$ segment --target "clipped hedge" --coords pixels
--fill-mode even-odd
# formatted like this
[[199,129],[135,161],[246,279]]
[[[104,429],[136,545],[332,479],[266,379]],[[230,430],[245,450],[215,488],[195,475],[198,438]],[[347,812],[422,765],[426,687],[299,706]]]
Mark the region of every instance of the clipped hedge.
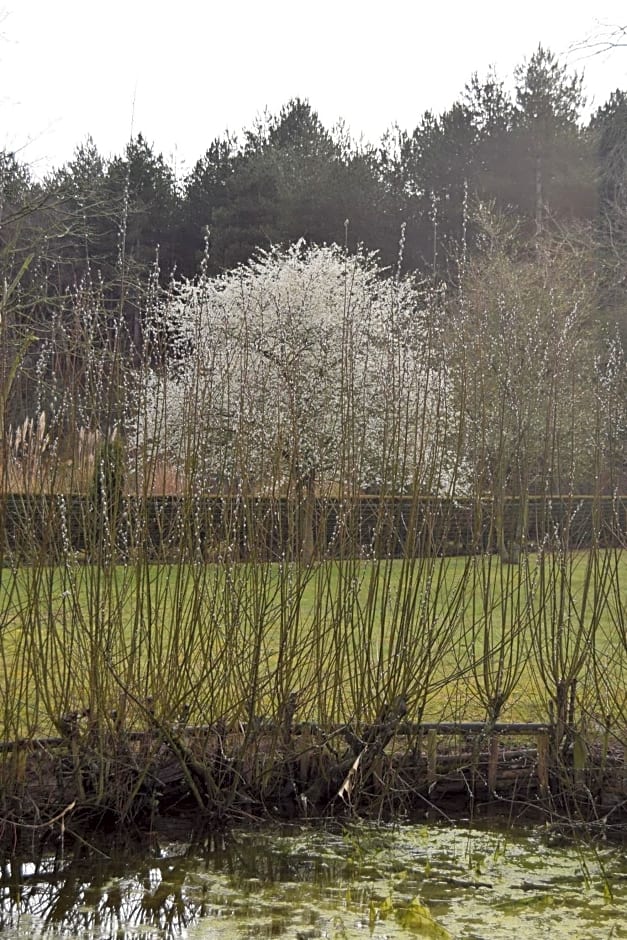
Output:
[[464,554],[501,551],[515,561],[519,550],[562,546],[570,549],[627,545],[627,496],[611,498],[569,497],[506,499],[498,504],[488,497],[479,501],[363,495],[350,500],[316,497],[308,511],[293,500],[257,496],[145,497],[125,496],[104,512],[98,501],[89,496],[9,494],[0,499],[0,547],[5,563],[56,563],[70,556],[87,561],[120,561],[141,557],[167,562],[187,560],[222,561],[295,559],[307,539],[317,557],[400,557],[406,554]]

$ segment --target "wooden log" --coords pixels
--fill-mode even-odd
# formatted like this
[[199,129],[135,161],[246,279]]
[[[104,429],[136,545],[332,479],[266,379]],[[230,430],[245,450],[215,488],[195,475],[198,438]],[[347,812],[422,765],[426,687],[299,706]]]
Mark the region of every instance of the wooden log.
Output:
[[[486,723],[481,721],[455,722],[423,722],[416,724],[407,721],[400,724],[397,734],[415,734],[420,731],[427,733],[433,729],[438,735],[460,735],[482,733],[486,732]],[[527,735],[531,736],[549,730],[549,725],[544,722],[527,723],[513,722],[498,722],[491,727],[494,732],[501,735],[509,734],[518,735]]]

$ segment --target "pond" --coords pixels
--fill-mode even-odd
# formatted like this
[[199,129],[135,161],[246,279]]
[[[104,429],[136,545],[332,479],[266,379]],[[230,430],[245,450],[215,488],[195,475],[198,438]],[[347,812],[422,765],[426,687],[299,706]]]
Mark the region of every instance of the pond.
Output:
[[66,849],[34,861],[14,857],[4,862],[1,879],[0,929],[7,940],[50,937],[130,940],[166,938],[292,938],[298,940],[361,938],[388,940],[404,937],[452,938],[566,938],[572,939],[627,938],[627,859],[621,846],[606,844],[594,847],[571,842],[552,845],[545,831],[484,830],[463,825],[379,825],[353,824],[332,828],[322,823],[318,826],[237,830],[193,844],[160,840],[137,852],[102,853]]

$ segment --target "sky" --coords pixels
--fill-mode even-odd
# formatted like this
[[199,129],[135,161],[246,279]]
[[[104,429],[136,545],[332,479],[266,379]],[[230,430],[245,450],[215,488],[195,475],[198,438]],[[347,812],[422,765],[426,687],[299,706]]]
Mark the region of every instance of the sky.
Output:
[[626,1],[530,0],[524,3],[439,0],[308,0],[119,0],[0,0],[0,146],[16,151],[39,177],[70,158],[76,147],[90,134],[104,157],[121,152],[131,136],[141,132],[183,177],[217,136],[252,126],[265,109],[275,114],[292,97],[306,98],[329,129],[342,119],[354,138],[376,143],[393,123],[411,132],[426,109],[441,112],[455,101],[474,71],[483,77],[491,66],[510,84],[515,66],[530,57],[539,42],[561,56],[573,68],[583,70],[589,110],[603,104],[617,86],[627,90],[627,46],[599,56],[570,48],[613,25],[627,25]]

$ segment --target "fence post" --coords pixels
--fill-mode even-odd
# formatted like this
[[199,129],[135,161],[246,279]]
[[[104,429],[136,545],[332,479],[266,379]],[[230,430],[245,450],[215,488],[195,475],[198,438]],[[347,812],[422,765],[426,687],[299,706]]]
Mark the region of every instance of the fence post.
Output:
[[498,765],[498,757],[499,739],[497,734],[491,736],[489,743],[488,781],[488,787],[491,794],[495,792],[496,788]]
[[546,796],[549,789],[549,736],[548,732],[543,732],[538,734],[536,739],[537,751],[537,772],[540,794]]
[[434,729],[429,729],[427,736],[427,758],[428,780],[429,790],[434,785],[437,779],[437,731]]

